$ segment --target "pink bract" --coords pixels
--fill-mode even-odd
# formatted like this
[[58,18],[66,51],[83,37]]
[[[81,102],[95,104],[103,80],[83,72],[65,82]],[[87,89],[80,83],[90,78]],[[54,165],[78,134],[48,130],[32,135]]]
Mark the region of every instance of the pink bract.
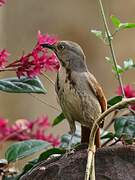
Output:
[[53,53],[49,56],[48,57],[46,60],[46,63],[44,65],[45,69],[47,70],[54,71],[52,70],[58,71],[60,67],[60,64],[55,54]]
[[[128,99],[129,98],[135,97],[135,91],[131,85],[125,85],[124,88],[125,95]],[[120,86],[117,90],[117,94],[121,96],[122,95],[122,91]],[[135,110],[135,105],[132,105],[128,107],[131,107],[131,109]]]
[[[48,53],[48,50],[43,48],[44,47],[40,46],[39,41],[38,43],[34,49],[33,48],[32,52],[26,55],[24,55],[20,58],[16,64],[18,67],[16,73],[17,71],[17,76],[19,77],[23,76],[27,76],[31,78],[41,74],[42,72],[47,70],[52,71],[58,71],[60,66],[60,64],[56,56],[53,52],[49,53],[51,52]],[[52,37],[52,40],[50,35],[49,38],[46,38],[46,43],[50,42],[51,43],[56,42],[56,40],[54,41]]]
[[8,120],[6,119],[0,118],[0,128],[6,127],[7,123],[8,125]]
[[47,116],[43,116],[31,121],[24,119],[20,119],[16,121],[13,125],[9,125],[8,121],[5,119],[0,118],[0,140],[5,140],[3,139],[10,140],[17,140],[19,141],[31,139],[40,139],[46,141],[50,143],[54,146],[58,146],[60,143],[60,142],[59,138],[54,136],[51,134],[47,134],[47,129],[51,127]]
[[17,70],[17,76],[19,77],[23,76],[27,76],[31,78],[41,74],[42,72],[48,70],[53,71],[58,71],[59,67],[60,67],[59,62],[56,57],[56,56],[51,54],[49,55],[47,54],[47,50],[42,48],[40,51],[39,47],[35,47],[37,48],[33,49],[32,53],[28,55],[22,56],[19,61],[19,66]]
[[[125,85],[124,87],[124,91],[127,98],[135,97],[135,91],[132,87],[131,85]],[[122,91],[120,86],[117,90],[117,94],[121,96],[122,95]]]
[[38,31],[38,36],[37,34],[38,40],[38,42],[41,46],[43,44],[47,44],[52,45],[58,42],[58,38],[55,36],[51,36],[48,34],[46,34],[44,35],[40,33],[42,32]]
[[6,0],[0,0],[0,6],[4,5],[6,2]]
[[22,76],[26,76],[30,78],[32,78],[41,74],[45,71],[58,71],[60,67],[60,64],[55,54],[42,47],[41,44],[45,43],[48,44],[52,45],[57,42],[58,42],[58,39],[55,37],[48,34],[44,35],[43,36],[39,30],[38,35],[38,42],[31,52],[27,54],[24,55],[24,54],[17,60],[16,60],[9,64],[5,67],[7,60],[8,55],[9,57],[9,53],[5,50],[0,51],[0,67],[3,68],[10,68],[15,71],[16,71],[16,73],[19,78]]
[[7,50],[4,49],[0,51],[0,68],[4,68],[7,62],[7,59],[9,56],[10,55]]

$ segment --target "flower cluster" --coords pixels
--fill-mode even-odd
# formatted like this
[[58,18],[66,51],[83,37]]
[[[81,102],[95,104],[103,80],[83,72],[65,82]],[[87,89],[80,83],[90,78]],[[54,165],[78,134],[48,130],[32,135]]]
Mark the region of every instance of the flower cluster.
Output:
[[[124,85],[124,89],[125,95],[128,99],[129,98],[135,97],[135,89],[132,89],[134,88],[130,85],[126,85],[125,87]],[[117,94],[121,96],[122,95],[122,91],[120,86],[117,90]],[[132,105],[131,107],[134,111],[135,109],[135,105]]]
[[9,121],[5,119],[0,118],[0,141],[11,140],[20,140],[18,141],[33,139],[38,139],[46,141],[50,143],[54,146],[58,146],[60,143],[60,142],[58,138],[59,137],[55,137],[51,134],[46,134],[47,129],[51,126],[49,122],[47,117],[46,116],[44,117],[38,118],[34,120],[31,121],[24,119],[17,120],[14,124],[10,125],[9,126]]
[[8,50],[2,49],[4,50],[0,50],[0,67],[3,68],[4,68],[7,62],[7,60],[10,54],[6,51]]
[[49,34],[44,35],[43,36],[39,30],[38,32],[38,36],[37,34],[38,38],[38,44],[42,45],[43,44],[47,44],[52,45],[58,42],[58,38],[54,36],[50,36]]
[[[17,75],[20,79],[21,76],[27,76],[31,78],[40,74],[44,71],[48,70],[52,71],[54,70],[58,71],[58,70],[60,66],[59,62],[56,56],[53,52],[48,52],[48,50],[43,48],[41,45],[46,43],[52,45],[58,42],[58,40],[56,37],[48,35],[49,34],[44,35],[43,36],[39,30],[38,32],[38,40],[37,44],[33,50],[29,53],[20,57],[20,59],[13,62],[5,66],[5,69],[10,68],[12,68],[12,70],[16,71]],[[7,62],[6,58],[8,57],[6,55],[4,58],[0,57],[0,65],[1,69],[5,64]],[[5,56],[7,52],[5,50]]]
[[[32,51],[32,52],[27,55],[23,55],[14,65],[14,67],[18,67],[17,68],[16,72],[18,77],[25,76],[27,76],[31,78],[36,76],[42,73],[43,71],[50,70],[52,71],[55,70],[57,71],[59,68],[59,63],[54,53],[50,54],[48,54],[47,49],[42,48],[38,43],[37,45]],[[13,65],[9,66],[7,67],[12,67]]]
[[6,0],[0,0],[0,6],[4,5],[6,2]]

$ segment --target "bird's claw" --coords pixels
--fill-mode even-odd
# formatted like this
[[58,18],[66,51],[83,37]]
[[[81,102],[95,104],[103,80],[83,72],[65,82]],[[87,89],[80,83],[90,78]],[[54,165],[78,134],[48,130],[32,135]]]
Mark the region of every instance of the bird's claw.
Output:
[[76,149],[67,149],[65,153],[62,157],[62,158],[66,158],[70,155],[74,154],[75,150]]

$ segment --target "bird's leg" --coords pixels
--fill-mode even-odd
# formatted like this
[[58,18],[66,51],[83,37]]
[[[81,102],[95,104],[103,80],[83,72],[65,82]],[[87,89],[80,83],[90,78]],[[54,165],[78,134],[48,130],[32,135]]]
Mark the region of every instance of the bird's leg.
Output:
[[75,132],[71,134],[71,137],[68,143],[67,152],[68,154],[72,154],[74,152],[74,148],[73,150],[71,146],[72,146],[72,141],[75,134]]
[[86,143],[84,144],[89,144],[90,128],[85,126],[81,126],[81,143],[83,144]]
[[72,141],[75,134],[76,129],[75,122],[73,121],[69,121],[70,128],[71,132],[70,130],[71,137],[68,143],[67,149],[65,154],[66,158],[69,154],[75,153],[74,152],[75,149],[71,147],[72,145]]
[[72,120],[68,120],[70,128],[71,139],[69,141],[68,145],[68,149],[71,149],[72,140],[75,134],[76,128],[75,121]]
[[[90,129],[90,128],[83,126],[81,126],[81,143],[84,144],[89,144]],[[96,148],[97,148],[101,147],[100,136],[100,129],[99,127],[96,133],[95,142]]]
[[72,140],[75,134],[76,133],[72,133],[71,136],[70,140],[69,140],[65,154],[61,157],[64,158],[69,156],[67,155],[73,154],[75,150],[75,149],[71,147],[72,145]]

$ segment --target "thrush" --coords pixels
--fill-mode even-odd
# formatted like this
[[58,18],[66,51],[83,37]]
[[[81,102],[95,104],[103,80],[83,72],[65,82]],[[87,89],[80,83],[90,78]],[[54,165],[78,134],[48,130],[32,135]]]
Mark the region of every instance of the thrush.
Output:
[[[55,87],[57,95],[58,95],[59,103],[65,116],[69,123],[70,129],[72,134],[74,134],[76,129],[75,122],[78,121],[81,125],[81,142],[84,143],[88,143],[89,141],[90,132],[92,128],[94,121],[99,117],[102,112],[106,110],[107,106],[107,104],[105,96],[101,87],[95,78],[89,71],[86,64],[86,58],[82,49],[77,43],[69,41],[59,41],[59,42],[53,45],[49,45],[45,44],[41,46],[48,48],[49,48],[54,51],[54,52],[58,58],[61,64],[61,67],[58,73],[57,72],[57,77]],[[100,146],[99,137],[99,131],[98,130],[96,137],[96,142],[95,142],[97,146]]]

